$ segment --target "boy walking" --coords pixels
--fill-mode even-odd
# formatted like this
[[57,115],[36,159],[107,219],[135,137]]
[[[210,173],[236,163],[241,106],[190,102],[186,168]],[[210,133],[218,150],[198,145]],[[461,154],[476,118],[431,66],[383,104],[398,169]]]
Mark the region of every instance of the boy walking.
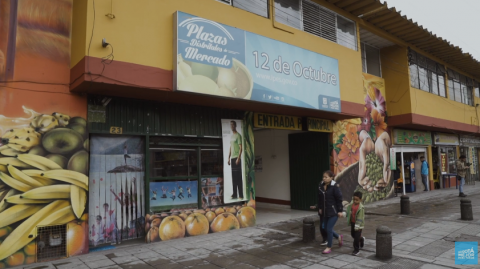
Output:
[[362,237],[362,230],[364,229],[365,217],[365,212],[364,205],[360,202],[362,202],[362,192],[355,192],[353,196],[353,202],[347,206],[347,211],[343,213],[344,217],[346,216],[348,222],[351,227],[351,235],[354,239],[353,246],[354,246],[354,250],[352,254],[355,256],[359,254],[359,249],[364,247],[365,237]]

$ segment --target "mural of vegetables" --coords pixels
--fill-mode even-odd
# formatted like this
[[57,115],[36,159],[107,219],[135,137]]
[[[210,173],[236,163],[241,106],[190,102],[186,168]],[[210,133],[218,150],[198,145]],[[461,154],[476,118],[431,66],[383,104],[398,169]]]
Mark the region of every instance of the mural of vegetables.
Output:
[[354,192],[358,191],[362,192],[366,203],[375,201],[389,197],[393,191],[391,179],[389,148],[391,144],[387,123],[387,111],[385,97],[385,88],[383,79],[367,74],[363,74],[365,97],[365,115],[363,118],[335,122],[333,129],[332,169],[337,176],[336,179],[342,190],[345,202],[349,202]]
[[[85,119],[80,117],[72,117],[56,112],[49,115],[37,113],[24,108],[33,114],[29,123],[23,119],[19,119],[17,128],[8,129],[2,134],[0,146],[0,222],[0,238],[3,242],[0,246],[0,266],[12,266],[22,260],[21,264],[35,261],[36,249],[34,242],[37,236],[37,226],[63,225],[74,221],[77,226],[75,234],[76,238],[83,238],[86,226],[82,225],[88,218],[86,211],[88,184],[89,155],[87,128]],[[70,255],[88,252],[88,244],[83,244],[84,240],[73,242]]]

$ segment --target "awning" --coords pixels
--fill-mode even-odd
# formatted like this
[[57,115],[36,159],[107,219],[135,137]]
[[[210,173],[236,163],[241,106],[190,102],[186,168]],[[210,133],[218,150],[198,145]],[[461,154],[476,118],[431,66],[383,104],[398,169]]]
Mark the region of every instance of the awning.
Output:
[[387,3],[383,3],[379,0],[324,0],[346,11],[383,30],[407,43],[411,44],[420,49],[467,73],[480,80],[480,62],[474,59],[472,55],[468,53],[464,53],[461,48],[452,44],[448,41],[442,38],[437,36],[427,29],[413,21],[406,16],[402,16],[401,13],[394,8],[388,8]]

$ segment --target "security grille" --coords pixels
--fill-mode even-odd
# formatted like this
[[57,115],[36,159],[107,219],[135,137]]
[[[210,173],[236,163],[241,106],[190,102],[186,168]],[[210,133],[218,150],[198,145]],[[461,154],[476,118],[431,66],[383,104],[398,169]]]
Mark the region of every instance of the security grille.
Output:
[[57,225],[51,226],[37,227],[37,236],[36,240],[37,252],[37,262],[41,262],[61,258],[67,257],[67,246],[66,237],[67,225]]
[[334,12],[327,9],[320,5],[309,0],[302,0],[303,30],[307,32],[331,41],[344,46],[355,50],[357,49],[356,30],[355,24],[354,22],[343,17]]

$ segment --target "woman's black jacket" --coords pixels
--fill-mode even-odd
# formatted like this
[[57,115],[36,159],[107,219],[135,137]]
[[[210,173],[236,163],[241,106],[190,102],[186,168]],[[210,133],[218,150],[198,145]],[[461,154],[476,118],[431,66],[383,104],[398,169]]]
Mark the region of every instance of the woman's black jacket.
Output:
[[318,189],[318,198],[317,209],[322,209],[322,214],[318,213],[323,217],[331,217],[336,216],[339,212],[343,212],[342,195],[341,191],[337,183],[333,179],[329,185],[328,185],[326,191],[324,188],[324,183],[323,181],[319,184]]

